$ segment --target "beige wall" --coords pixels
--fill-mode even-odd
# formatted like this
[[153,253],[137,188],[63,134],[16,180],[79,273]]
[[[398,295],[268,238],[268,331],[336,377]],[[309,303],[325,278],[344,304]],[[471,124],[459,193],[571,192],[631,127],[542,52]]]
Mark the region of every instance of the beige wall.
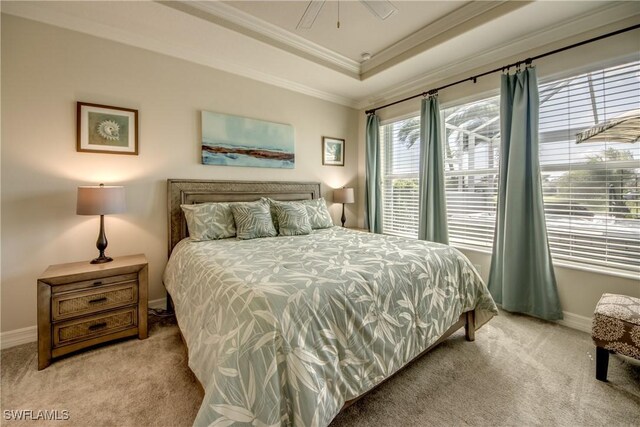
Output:
[[[97,255],[95,245],[99,223],[98,217],[76,216],[76,186],[99,183],[120,184],[126,187],[128,208],[125,214],[105,217],[105,224],[109,245],[107,253],[112,256],[145,252],[150,262],[150,299],[164,298],[161,276],[166,260],[166,178],[320,181],[325,198],[331,201],[331,189],[345,185],[357,186],[357,112],[349,108],[144,50],[3,14],[1,41],[2,128],[1,169],[1,275],[1,331],[8,331],[36,325],[36,278],[48,265],[90,259]],[[199,164],[200,110],[207,110],[290,124],[295,128],[296,165],[294,170],[206,166]],[[140,116],[140,154],[136,156],[78,153],[75,148],[75,101],[83,101],[138,109]],[[321,139],[323,135],[346,138],[346,167],[321,166]],[[348,223],[355,224],[357,204],[347,211]],[[340,206],[329,204],[335,221],[339,224]]]
[[[583,72],[640,58],[640,29],[535,61],[540,81],[563,77],[575,73]],[[640,297],[640,279],[625,278],[557,266],[555,270],[562,307],[565,312],[586,317],[591,317],[596,304],[601,295],[606,292],[619,293]],[[458,75],[453,75],[444,81],[435,81],[420,90],[427,90],[440,86],[548,51],[636,24],[635,18],[631,18],[623,22],[592,30],[568,40],[560,40],[550,45],[538,47],[531,50]],[[499,94],[500,74],[496,73],[482,78],[475,84],[469,82],[444,90],[439,94],[441,106],[454,105]],[[412,114],[419,114],[420,98],[381,110],[377,113],[382,121]],[[490,266],[490,254],[475,251],[463,250],[473,263],[481,266],[483,276],[486,281]],[[364,192],[365,178],[365,167],[364,132],[360,130],[359,137],[360,148],[358,161],[360,189]],[[363,127],[365,122],[365,109],[360,112],[359,126]],[[388,101],[393,101],[413,94],[418,91],[400,94]],[[364,214],[364,197],[361,193],[360,216]]]

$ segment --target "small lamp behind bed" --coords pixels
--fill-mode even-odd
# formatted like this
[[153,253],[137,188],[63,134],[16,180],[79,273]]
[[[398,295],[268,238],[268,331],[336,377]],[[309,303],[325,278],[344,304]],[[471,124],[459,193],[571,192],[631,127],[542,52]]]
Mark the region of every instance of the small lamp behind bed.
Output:
[[342,187],[344,188],[334,190],[333,195],[333,199],[335,203],[342,203],[342,214],[341,219],[342,227],[344,227],[346,220],[344,204],[350,204],[355,202],[354,193],[354,189],[349,187]]

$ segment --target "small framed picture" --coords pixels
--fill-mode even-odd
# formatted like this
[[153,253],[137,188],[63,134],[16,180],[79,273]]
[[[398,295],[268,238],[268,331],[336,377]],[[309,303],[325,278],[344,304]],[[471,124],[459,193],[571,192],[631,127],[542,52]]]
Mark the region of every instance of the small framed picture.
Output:
[[322,165],[344,166],[344,150],[345,140],[343,139],[328,137],[323,137],[322,140],[323,154]]
[[138,155],[138,110],[81,102],[77,102],[77,151],[84,152],[123,154]]

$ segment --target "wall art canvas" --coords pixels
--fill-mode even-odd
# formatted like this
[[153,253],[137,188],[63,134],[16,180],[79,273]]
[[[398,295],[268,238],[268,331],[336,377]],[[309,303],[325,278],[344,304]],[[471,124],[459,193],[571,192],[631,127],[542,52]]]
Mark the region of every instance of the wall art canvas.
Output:
[[202,111],[202,163],[208,165],[277,168],[293,169],[295,164],[294,141],[294,128],[290,125],[270,122],[230,115]]
[[81,102],[77,102],[77,152],[89,152],[138,155],[138,110]]

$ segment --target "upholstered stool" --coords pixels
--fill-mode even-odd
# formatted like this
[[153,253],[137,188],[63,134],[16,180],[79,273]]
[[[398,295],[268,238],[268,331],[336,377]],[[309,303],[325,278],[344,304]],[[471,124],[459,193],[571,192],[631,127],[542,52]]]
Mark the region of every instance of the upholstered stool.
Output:
[[609,352],[614,352],[640,360],[640,299],[623,295],[609,294],[603,294],[595,309],[592,327],[592,338],[596,346],[596,378],[601,381],[606,381],[608,366]]

